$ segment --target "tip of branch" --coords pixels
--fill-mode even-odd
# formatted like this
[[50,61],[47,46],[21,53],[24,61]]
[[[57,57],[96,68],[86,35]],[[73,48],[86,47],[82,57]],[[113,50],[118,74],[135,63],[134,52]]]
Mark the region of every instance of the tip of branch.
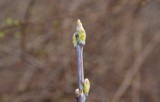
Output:
[[80,19],[78,19],[77,22],[78,25],[82,24]]

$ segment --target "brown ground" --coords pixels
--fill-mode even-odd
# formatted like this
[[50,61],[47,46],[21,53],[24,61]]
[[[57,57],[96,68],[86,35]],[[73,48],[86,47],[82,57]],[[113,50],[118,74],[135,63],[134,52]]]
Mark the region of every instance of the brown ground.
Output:
[[160,0],[0,0],[0,102],[75,102],[74,90],[77,88],[77,70],[76,53],[71,42],[72,35],[75,31],[76,25],[76,20],[80,17],[87,33],[87,43],[84,49],[84,60],[85,76],[89,78],[91,82],[91,90],[86,102],[160,102],[160,45]]

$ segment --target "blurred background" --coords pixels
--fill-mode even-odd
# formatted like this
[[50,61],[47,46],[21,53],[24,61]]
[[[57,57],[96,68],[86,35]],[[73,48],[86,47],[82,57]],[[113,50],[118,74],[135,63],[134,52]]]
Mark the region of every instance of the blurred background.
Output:
[[91,82],[91,90],[87,99],[87,102],[160,102],[160,45],[160,0],[0,0],[0,79],[0,102],[76,102],[74,92],[77,87],[77,62],[76,51],[73,47],[72,40],[72,36],[76,29],[76,20],[80,18],[87,33],[87,43],[84,49],[84,69],[85,77],[89,78]]

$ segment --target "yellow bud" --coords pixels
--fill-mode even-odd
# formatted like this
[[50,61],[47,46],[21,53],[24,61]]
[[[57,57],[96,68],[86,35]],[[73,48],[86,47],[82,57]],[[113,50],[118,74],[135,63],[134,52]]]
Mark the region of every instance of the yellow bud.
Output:
[[82,24],[79,18],[77,21],[77,25],[81,25]]
[[[86,35],[86,33],[80,20],[79,18],[77,21],[77,26],[76,31],[73,36],[72,41],[73,39],[72,43],[73,42],[75,48],[77,45],[78,44],[85,45]],[[76,39],[76,33],[78,35]]]
[[90,88],[90,82],[87,77],[86,79],[85,77],[84,83],[84,87],[83,85],[84,89],[83,87],[84,94],[88,95]]

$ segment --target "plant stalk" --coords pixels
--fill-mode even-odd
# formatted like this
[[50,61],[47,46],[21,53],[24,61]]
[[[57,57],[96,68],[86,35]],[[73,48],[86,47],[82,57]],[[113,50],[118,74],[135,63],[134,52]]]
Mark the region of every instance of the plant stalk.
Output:
[[[78,88],[81,90],[83,90],[84,74],[83,63],[83,45],[82,47],[79,43],[76,48],[77,53],[77,57],[78,69]],[[85,97],[84,93],[80,93],[82,94],[78,97],[77,102],[85,102],[86,96]]]

